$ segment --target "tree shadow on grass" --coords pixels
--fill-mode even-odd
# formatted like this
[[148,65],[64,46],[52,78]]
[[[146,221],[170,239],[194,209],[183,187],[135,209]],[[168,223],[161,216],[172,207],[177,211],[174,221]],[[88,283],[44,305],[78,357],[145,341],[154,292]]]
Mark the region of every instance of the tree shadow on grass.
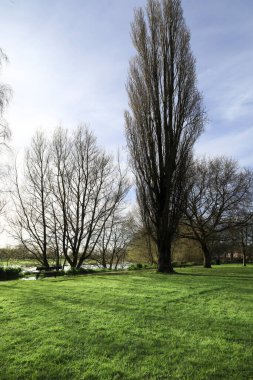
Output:
[[231,278],[243,280],[253,280],[253,276],[247,276],[241,275],[243,276],[235,275],[223,275],[215,273],[202,273],[204,274],[198,273],[182,273],[176,272],[177,275],[182,276],[202,277],[206,277],[221,278]]

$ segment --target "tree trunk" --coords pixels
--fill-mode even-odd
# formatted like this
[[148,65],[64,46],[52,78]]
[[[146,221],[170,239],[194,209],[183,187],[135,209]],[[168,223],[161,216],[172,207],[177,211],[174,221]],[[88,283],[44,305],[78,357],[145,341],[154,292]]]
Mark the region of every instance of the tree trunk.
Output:
[[148,253],[149,260],[151,265],[155,264],[154,263],[154,261],[152,251],[151,240],[150,236],[146,236],[146,242]]
[[166,273],[170,274],[175,273],[175,272],[172,265],[171,254],[171,245],[170,243],[164,244],[164,242],[158,242],[158,272],[162,273]]
[[211,253],[210,251],[205,243],[202,243],[201,245],[203,253],[203,259],[204,257],[203,264],[204,268],[209,268],[213,267],[211,265]]
[[121,258],[117,258],[114,268],[114,270],[117,270],[120,259]]
[[45,252],[43,252],[43,265],[47,268],[45,269],[49,269],[49,265],[47,257],[47,253]]
[[243,262],[243,266],[246,266],[246,250],[244,249],[242,250]]
[[107,267],[107,265],[105,256],[103,253],[102,260],[102,266],[105,270]]

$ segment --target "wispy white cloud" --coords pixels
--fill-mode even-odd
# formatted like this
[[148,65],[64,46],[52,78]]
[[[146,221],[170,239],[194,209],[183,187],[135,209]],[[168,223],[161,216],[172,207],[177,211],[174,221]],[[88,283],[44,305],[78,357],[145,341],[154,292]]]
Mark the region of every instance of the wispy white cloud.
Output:
[[66,1],[40,2],[36,4],[29,0],[25,2],[14,3],[13,7],[0,5],[4,21],[0,26],[0,31],[2,38],[5,42],[5,49],[12,63],[5,69],[4,78],[12,87],[14,91],[14,97],[6,115],[13,132],[13,145],[19,147],[29,143],[30,137],[39,126],[50,131],[60,123],[70,128],[82,122],[86,122],[94,131],[101,143],[114,150],[124,144],[124,124],[123,113],[127,105],[127,98],[125,90],[125,83],[129,59],[132,53],[132,47],[129,34],[130,23],[134,5],[142,4],[143,1],[131,1],[126,5],[114,0],[101,2],[93,4],[76,0],[70,3]]
[[206,135],[203,135],[200,139],[195,148],[195,153],[197,156],[204,155],[212,157],[225,155],[233,158],[240,161],[241,164],[245,166],[251,166],[253,161],[252,140],[253,142],[253,126],[252,126],[242,131],[233,131],[229,133],[220,135],[216,137],[210,138]]

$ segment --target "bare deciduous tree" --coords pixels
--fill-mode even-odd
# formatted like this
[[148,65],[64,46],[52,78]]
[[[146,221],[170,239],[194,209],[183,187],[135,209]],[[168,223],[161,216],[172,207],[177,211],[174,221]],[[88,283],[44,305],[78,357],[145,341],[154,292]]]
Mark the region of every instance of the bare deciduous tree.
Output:
[[252,215],[252,192],[253,178],[252,171],[247,169],[241,169],[236,161],[223,157],[211,159],[203,159],[195,162],[194,169],[191,176],[191,187],[189,192],[188,203],[185,222],[192,230],[186,236],[197,240],[200,244],[203,251],[204,259],[204,267],[210,268],[212,255],[211,248],[214,242],[222,238],[220,233],[230,229],[234,229],[247,224]]
[[132,238],[130,246],[130,253],[136,252],[135,253],[139,259],[139,261],[148,261],[152,265],[157,263],[157,249],[156,244],[153,238],[154,234],[152,230],[152,225],[149,224],[149,220],[146,217],[145,213],[142,212],[139,207],[136,207],[131,214]]
[[[6,122],[3,117],[3,114],[8,103],[11,95],[11,91],[10,87],[0,82],[0,148],[1,154],[3,149],[8,147],[8,142],[10,138],[11,133],[7,123]],[[0,214],[1,216],[4,212],[7,201],[6,198],[7,192],[6,179],[9,173],[8,166],[1,159],[0,168]],[[9,60],[1,48],[0,47],[0,70],[3,63]]]
[[[2,146],[6,144],[10,137],[10,130],[6,122],[3,118],[3,113],[9,101],[11,93],[11,91],[10,87],[5,84],[1,83],[0,84],[0,146]],[[0,69],[4,61],[5,62],[9,60],[8,59],[6,55],[0,47]]]
[[21,182],[16,169],[15,174],[15,184],[16,190],[13,197],[15,205],[15,216],[12,221],[14,236],[23,244],[26,249],[34,255],[41,264],[48,268],[49,267],[48,256],[49,247],[52,240],[52,233],[49,227],[49,223],[51,207],[50,186],[50,156],[48,142],[43,133],[39,132],[32,138],[31,146],[25,153],[24,177]]
[[119,265],[124,266],[127,250],[127,248],[130,242],[132,237],[132,233],[131,218],[128,216],[124,216],[116,210],[112,214],[108,220],[103,223],[102,231],[93,257],[97,262],[100,265],[104,268],[117,269]]
[[53,160],[53,164],[54,180],[52,188],[56,205],[57,233],[61,238],[60,245],[61,243],[63,253],[71,267],[79,268],[87,258],[91,256],[96,246],[102,232],[104,225],[124,198],[129,188],[128,182],[125,175],[121,171],[114,163],[112,157],[99,148],[96,142],[94,135],[85,127],[79,127],[72,136],[68,136],[67,132],[59,128],[54,137],[52,154]]
[[245,222],[237,227],[236,226],[229,229],[230,245],[231,249],[230,254],[240,253],[242,257],[242,262],[243,266],[246,266],[247,262],[250,258],[252,252],[253,244],[253,219],[252,210],[244,210],[239,218]]
[[252,224],[246,224],[240,228],[239,231],[240,246],[243,259],[243,266],[246,266],[247,260],[247,256],[249,252],[250,245],[252,245]]
[[129,186],[126,174],[121,172],[120,166],[114,164],[113,158],[98,147],[95,136],[85,127],[80,126],[70,134],[60,127],[55,133],[51,143],[41,133],[37,133],[33,139],[31,147],[27,151],[25,159],[25,171],[22,186],[16,173],[16,191],[14,195],[16,210],[16,217],[13,221],[15,235],[22,243],[45,267],[49,267],[48,257],[54,258],[58,266],[62,255],[72,268],[80,268],[83,263],[93,252],[97,244],[105,224],[117,209],[127,193]]
[[190,50],[190,35],[184,20],[180,0],[149,0],[147,4],[146,13],[141,8],[136,10],[135,19],[132,25],[132,40],[137,53],[130,63],[129,77],[127,87],[131,112],[125,112],[127,142],[131,157],[131,161],[136,180],[138,202],[154,232],[154,238],[157,244],[159,257],[158,264],[158,271],[168,273],[173,272],[171,260],[171,246],[181,215],[182,206],[185,202],[186,192],[185,186],[188,169],[191,159],[193,145],[203,129],[204,115],[201,96],[196,87],[195,60]]

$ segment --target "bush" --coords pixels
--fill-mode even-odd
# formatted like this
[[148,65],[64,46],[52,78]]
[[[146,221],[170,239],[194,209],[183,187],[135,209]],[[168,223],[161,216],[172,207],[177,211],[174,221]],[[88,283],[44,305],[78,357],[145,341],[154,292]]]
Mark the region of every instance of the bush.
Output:
[[146,264],[138,263],[136,264],[131,264],[127,269],[131,271],[132,270],[150,269],[157,269],[157,264]]
[[183,267],[189,267],[199,265],[198,263],[194,262],[185,262],[179,261],[175,261],[173,262],[172,263],[173,267],[177,268],[178,266],[178,268]]
[[145,264],[142,266],[146,269],[157,269],[157,264]]
[[41,276],[48,277],[53,277],[64,276],[65,274],[66,273],[62,270],[58,270],[60,271],[55,271],[41,272]]
[[21,273],[22,269],[20,268],[9,267],[5,268],[4,267],[0,267],[0,281],[3,281],[17,279],[21,277]]
[[139,263],[135,264],[133,264],[128,267],[128,270],[138,270],[143,269],[143,264]]
[[88,274],[96,272],[92,269],[78,268],[80,269],[75,268],[71,268],[65,272],[65,274],[74,276],[77,275]]

